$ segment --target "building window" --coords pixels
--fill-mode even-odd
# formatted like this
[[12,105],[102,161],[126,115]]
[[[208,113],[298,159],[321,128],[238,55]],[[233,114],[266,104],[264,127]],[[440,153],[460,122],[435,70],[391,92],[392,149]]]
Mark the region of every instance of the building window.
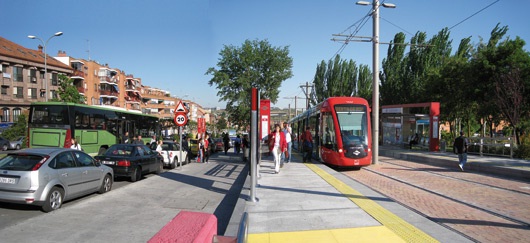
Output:
[[14,81],[23,82],[23,69],[24,68],[15,66],[13,69],[13,77],[14,75],[13,79]]
[[13,122],[17,122],[21,114],[21,108],[17,108],[13,109]]
[[23,98],[23,87],[14,87],[13,90],[13,96],[16,98]]
[[1,88],[1,94],[3,95],[7,95],[7,91],[9,87],[10,86],[6,86],[2,85]]
[[58,85],[58,74],[56,73],[52,73],[52,85]]
[[37,83],[37,79],[36,74],[37,70],[35,69],[30,69],[29,72],[29,78],[31,83]]
[[37,99],[37,89],[35,88],[28,88],[28,97],[32,99]]
[[39,76],[41,80],[44,80],[45,74],[45,72],[44,71],[40,71],[40,76]]
[[2,67],[2,72],[5,73],[7,72],[7,66],[5,65],[1,65]]
[[6,107],[2,109],[2,114],[1,121],[4,122],[9,122],[10,120],[9,121],[10,116],[10,112],[9,108]]
[[58,99],[58,94],[55,90],[51,90],[51,98],[54,99]]

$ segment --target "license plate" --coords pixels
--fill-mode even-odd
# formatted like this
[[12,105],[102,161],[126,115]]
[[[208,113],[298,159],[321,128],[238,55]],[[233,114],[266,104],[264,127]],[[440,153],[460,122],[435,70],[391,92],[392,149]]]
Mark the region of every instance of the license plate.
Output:
[[17,183],[16,182],[16,180],[17,179],[13,178],[0,177],[0,183],[13,184]]
[[109,165],[113,165],[116,163],[113,161],[102,161],[103,164]]

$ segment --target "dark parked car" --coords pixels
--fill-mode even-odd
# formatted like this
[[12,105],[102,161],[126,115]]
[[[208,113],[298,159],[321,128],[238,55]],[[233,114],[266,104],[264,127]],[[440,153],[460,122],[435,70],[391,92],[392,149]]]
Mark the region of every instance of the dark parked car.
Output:
[[97,160],[113,169],[115,177],[129,177],[131,182],[134,182],[140,180],[144,174],[153,173],[158,174],[162,172],[164,164],[159,154],[155,151],[151,150],[148,146],[139,144],[114,144],[102,155],[100,155],[93,157]]
[[0,137],[0,150],[5,151],[9,149],[10,145],[10,141],[2,137]]
[[42,211],[49,212],[60,208],[63,202],[72,199],[96,192],[103,193],[110,191],[113,183],[113,169],[99,163],[90,156],[82,151],[64,148],[31,148],[12,152],[0,160],[0,201],[5,202],[42,206]]

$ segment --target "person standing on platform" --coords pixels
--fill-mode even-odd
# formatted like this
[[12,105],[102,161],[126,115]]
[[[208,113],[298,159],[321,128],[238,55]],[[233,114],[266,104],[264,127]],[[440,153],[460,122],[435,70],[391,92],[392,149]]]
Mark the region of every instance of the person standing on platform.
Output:
[[282,131],[281,133],[281,128],[279,124],[275,124],[274,129],[274,131],[269,135],[269,139],[271,139],[271,142],[269,144],[270,148],[269,148],[273,155],[275,164],[275,174],[279,173],[281,167],[283,167],[283,161],[281,161],[281,156],[283,152],[287,150],[287,144],[285,139],[285,135]]
[[307,125],[306,129],[302,135],[303,153],[303,162],[311,162],[313,149],[313,140],[309,125],[308,127]]
[[292,131],[287,122],[284,122],[283,125],[283,132],[285,136],[287,145],[287,149],[282,155],[282,160],[286,161],[285,162],[285,163],[289,163],[291,159],[291,152],[292,138],[291,133]]
[[467,162],[467,151],[468,143],[467,138],[464,137],[464,133],[465,132],[461,131],[460,136],[456,138],[453,144],[453,149],[454,153],[458,155],[459,162],[459,166],[462,172],[463,170],[464,172],[464,167]]

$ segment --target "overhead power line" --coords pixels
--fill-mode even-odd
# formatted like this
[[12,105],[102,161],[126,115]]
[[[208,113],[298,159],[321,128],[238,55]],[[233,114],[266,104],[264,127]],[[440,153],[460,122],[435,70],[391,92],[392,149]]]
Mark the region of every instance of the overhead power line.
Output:
[[500,1],[501,0],[496,0],[496,1],[490,4],[476,12],[468,17],[461,21],[449,28],[449,30],[450,30],[464,22],[473,17],[479,13],[483,11],[491,6],[496,3]]

